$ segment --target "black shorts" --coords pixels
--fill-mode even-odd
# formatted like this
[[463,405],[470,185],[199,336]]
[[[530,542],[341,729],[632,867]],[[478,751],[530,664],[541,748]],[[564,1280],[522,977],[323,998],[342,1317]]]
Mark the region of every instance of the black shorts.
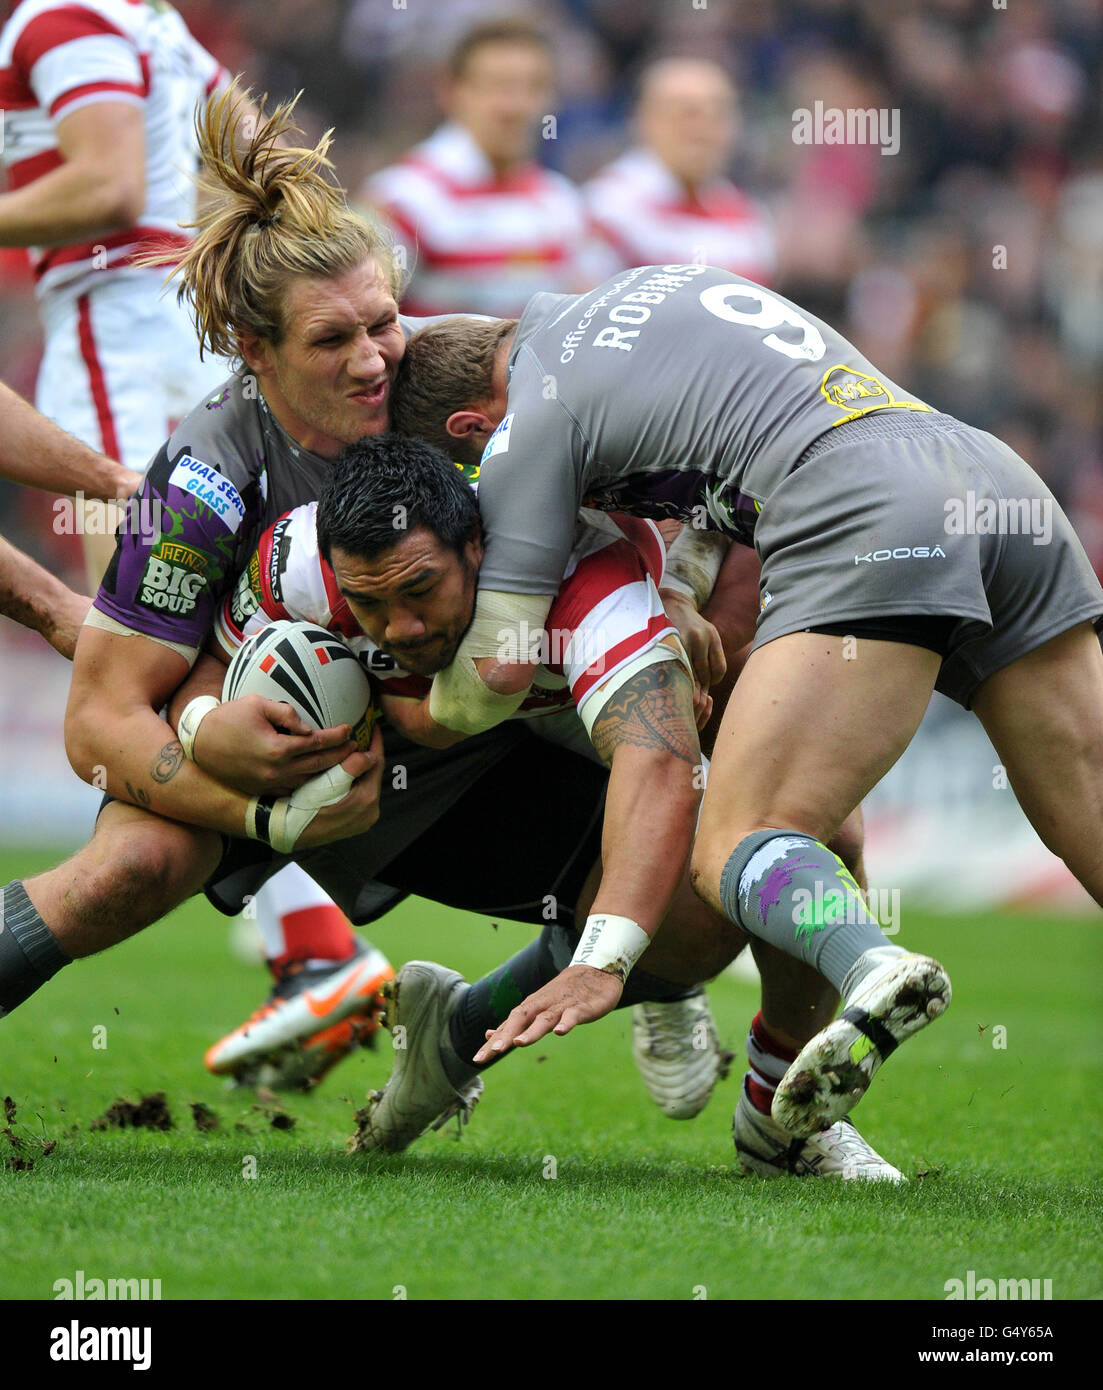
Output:
[[[204,888],[211,903],[227,915],[237,914],[268,878],[292,861],[309,874],[357,926],[374,921],[412,893],[451,907],[522,922],[544,924],[551,916],[571,928],[575,905],[590,870],[599,858],[607,772],[590,760],[544,741],[522,730],[494,760],[462,758],[447,783],[454,789],[456,771],[464,776],[463,789],[455,797],[441,796],[439,814],[424,805],[433,788],[418,789],[417,777],[402,792],[382,797],[380,822],[372,831],[288,858],[255,841],[226,838],[223,859]],[[394,832],[396,824],[411,824],[415,832],[404,838]],[[378,836],[390,813],[388,837]],[[419,813],[413,815],[412,797],[418,797]],[[388,767],[397,760],[388,748]],[[466,750],[474,741],[456,746]]]
[[872,640],[890,641],[923,647],[945,658],[950,649],[953,631],[959,621],[955,618],[925,615],[911,617],[905,616],[874,619],[857,619],[852,621],[818,624],[807,630],[812,632],[842,637],[850,636]]

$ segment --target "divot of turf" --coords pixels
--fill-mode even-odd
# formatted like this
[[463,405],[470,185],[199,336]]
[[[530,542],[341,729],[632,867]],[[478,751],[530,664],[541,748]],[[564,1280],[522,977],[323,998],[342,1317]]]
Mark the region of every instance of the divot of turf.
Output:
[[170,1110],[167,1103],[165,1093],[161,1091],[143,1096],[137,1103],[125,1098],[116,1099],[101,1116],[93,1120],[90,1126],[91,1130],[100,1131],[112,1128],[146,1128],[161,1131],[168,1131],[174,1127]]

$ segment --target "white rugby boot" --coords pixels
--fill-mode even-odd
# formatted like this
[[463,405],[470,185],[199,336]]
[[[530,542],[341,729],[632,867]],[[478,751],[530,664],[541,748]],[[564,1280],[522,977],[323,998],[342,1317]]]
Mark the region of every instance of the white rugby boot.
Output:
[[805,1139],[836,1124],[862,1098],[878,1068],[901,1043],[945,1012],[951,998],[950,982],[941,964],[929,957],[910,954],[891,958],[862,981],[839,1017],[806,1043],[778,1086],[772,1104],[772,1117],[785,1131]]
[[701,989],[680,1001],[640,1003],[632,1008],[633,1054],[637,1067],[652,1098],[662,1111],[671,1118],[686,1119],[694,1117],[705,1107],[717,1082],[727,1076],[734,1054],[721,1047],[705,991]]
[[367,1105],[356,1113],[357,1131],[348,1144],[349,1152],[402,1151],[428,1129],[440,1129],[452,1116],[458,1116],[461,1127],[468,1119],[483,1090],[482,1078],[477,1074],[458,1091],[445,1074],[439,1047],[448,1027],[448,1020],[466,983],[461,975],[433,962],[409,961],[401,968],[394,980],[384,985],[385,1012],[384,1023],[393,1036],[394,1062],[392,1073],[384,1088],[371,1093]]
[[758,1111],[751,1101],[745,1078],[733,1119],[733,1141],[741,1168],[746,1174],[767,1178],[790,1176],[851,1180],[905,1182],[904,1174],[878,1155],[848,1119],[840,1120],[826,1129],[803,1139],[786,1132],[769,1116]]

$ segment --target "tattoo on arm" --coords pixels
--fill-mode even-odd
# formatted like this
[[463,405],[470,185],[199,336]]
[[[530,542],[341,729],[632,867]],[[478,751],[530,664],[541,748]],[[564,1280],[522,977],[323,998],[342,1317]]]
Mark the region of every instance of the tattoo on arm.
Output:
[[173,740],[163,746],[151,765],[151,775],[154,781],[163,784],[171,780],[179,770],[185,760],[182,746],[178,740]]
[[591,733],[591,741],[602,760],[609,766],[617,747],[625,744],[647,748],[664,749],[692,766],[701,761],[693,711],[692,684],[680,662],[663,660],[638,673],[612,696],[595,721]]
[[151,801],[149,794],[142,788],[136,788],[128,781],[125,782],[126,789],[134,802],[145,808],[149,808]]

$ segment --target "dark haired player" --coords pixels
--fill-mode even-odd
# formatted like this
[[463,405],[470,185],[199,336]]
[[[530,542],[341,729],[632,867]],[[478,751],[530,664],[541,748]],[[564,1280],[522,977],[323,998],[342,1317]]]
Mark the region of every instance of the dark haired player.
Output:
[[[406,1031],[391,1080],[364,1115],[359,1148],[402,1149],[478,1078],[471,1056],[522,995],[547,983],[574,954],[584,958],[591,925],[629,911],[654,931],[665,915],[663,933],[628,980],[621,1004],[686,997],[688,987],[716,973],[740,950],[744,939],[681,884],[695,818],[701,757],[694,725],[693,683],[680,642],[658,594],[666,554],[656,528],[644,520],[584,511],[580,515],[565,573],[543,633],[536,681],[513,720],[543,739],[610,766],[599,879],[585,928],[549,919],[539,938],[470,990],[456,973],[427,962],[411,962],[398,974],[388,1022]],[[318,503],[297,507],[264,535],[250,571],[254,586],[222,607],[216,631],[228,657],[275,618],[303,619],[341,634],[379,684],[385,709],[425,698],[432,674],[450,661],[471,619],[483,547],[474,492],[444,455],[419,441],[384,435],[353,447],[334,467]],[[761,1108],[785,1066],[786,1044],[800,1046],[835,1002],[822,981],[765,951],[763,1012],[752,1025],[751,1067],[736,1113],[735,1147],[747,1171],[898,1180],[900,1173],[878,1157],[847,1122],[801,1144],[772,1124]],[[521,834],[495,839],[495,856],[470,856],[469,845],[484,827],[470,824],[444,862],[400,866],[403,887],[419,892],[442,876],[500,876],[502,863],[532,852]],[[344,901],[367,870],[389,885],[396,867],[372,867],[344,846],[335,846],[326,884]],[[716,1075],[706,1042],[713,1025],[700,995],[697,1083],[705,1099]],[[665,1078],[637,1056],[656,1101],[664,1081],[686,1077]],[[342,893],[331,887],[341,865],[349,883]]]

